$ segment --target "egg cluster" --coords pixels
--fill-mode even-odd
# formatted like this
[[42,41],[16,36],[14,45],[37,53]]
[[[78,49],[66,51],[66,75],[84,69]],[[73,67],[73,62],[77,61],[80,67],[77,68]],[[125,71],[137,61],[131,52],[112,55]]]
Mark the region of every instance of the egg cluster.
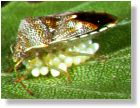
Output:
[[[59,76],[61,72],[59,71],[67,72],[68,68],[72,66],[73,65],[79,65],[79,64],[84,62],[90,58],[89,54],[90,55],[94,55],[99,48],[99,44],[97,43],[93,43],[92,40],[87,40],[86,42],[77,44],[75,46],[67,48],[64,52],[60,51],[62,52],[58,51],[57,53],[49,53],[42,57],[43,58],[35,57],[34,59],[25,61],[22,63],[27,67],[25,68],[30,69],[32,76],[37,77],[41,75],[47,75],[50,71],[50,73],[53,77],[57,77]],[[54,67],[56,68],[53,68]]]

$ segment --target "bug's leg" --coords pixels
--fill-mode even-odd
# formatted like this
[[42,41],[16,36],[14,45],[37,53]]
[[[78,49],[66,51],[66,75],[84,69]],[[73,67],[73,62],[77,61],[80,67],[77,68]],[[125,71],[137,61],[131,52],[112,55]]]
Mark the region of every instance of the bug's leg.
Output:
[[27,70],[24,75],[20,77],[18,71],[17,70],[18,68],[21,64],[23,60],[22,58],[20,61],[18,61],[14,67],[14,70],[16,74],[16,78],[17,78],[14,82],[15,85],[19,83],[20,83],[25,90],[26,90],[28,94],[33,95],[32,91],[28,89],[27,89],[26,85],[22,82],[26,77],[27,75],[30,71],[31,70]]
[[32,91],[28,89],[24,83],[22,81],[26,79],[26,77],[30,72],[30,70],[26,70],[24,75],[20,77],[16,80],[15,79],[15,84],[16,84],[20,83],[24,89],[25,89],[28,94],[33,95]]
[[70,75],[68,71],[65,71],[61,69],[57,68],[54,68],[59,71],[60,71],[60,73],[66,76],[68,82],[72,81],[71,80]]
[[24,83],[22,81],[26,79],[26,77],[30,72],[32,70],[28,69],[30,70],[25,71],[25,73],[21,78],[20,82],[22,86],[27,92],[28,94],[33,95],[33,92],[29,89],[28,89]]
[[23,80],[25,79],[22,77],[20,77],[19,72],[17,70],[20,66],[22,62],[24,59],[23,58],[21,59],[16,63],[14,67],[14,71],[16,75],[17,80],[15,80],[15,84],[17,84],[17,83],[22,81]]
[[22,62],[24,59],[22,59],[18,62],[17,63],[14,68],[15,71],[17,76],[17,81],[16,79],[15,83],[19,83],[23,81],[25,78],[26,80],[26,76],[30,73],[31,69],[30,68],[27,70],[25,72],[22,76],[19,76],[19,74],[17,70],[19,66]]
[[16,72],[16,77],[20,76],[19,75],[19,72],[18,74],[17,70],[20,66],[23,60],[24,59],[21,59],[15,64],[14,69],[15,74]]
[[15,48],[13,48],[14,44],[11,44],[10,46],[10,50],[13,55],[14,51],[13,49]]
[[20,82],[22,86],[26,91],[28,94],[33,96],[33,92],[27,88],[25,84],[22,82]]

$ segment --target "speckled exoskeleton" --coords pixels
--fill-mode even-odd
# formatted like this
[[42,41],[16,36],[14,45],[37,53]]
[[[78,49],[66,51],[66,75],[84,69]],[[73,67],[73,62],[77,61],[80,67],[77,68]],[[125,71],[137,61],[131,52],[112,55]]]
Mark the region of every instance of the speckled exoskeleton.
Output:
[[[18,35],[16,44],[14,48],[13,59],[14,62],[16,63],[14,68],[16,72],[21,65],[26,65],[26,70],[25,75],[27,75],[27,73],[31,73],[34,77],[38,77],[40,75],[46,75],[50,72],[53,77],[56,77],[60,75],[60,73],[64,73],[67,77],[69,80],[69,75],[67,71],[67,68],[73,65],[77,65],[84,62],[88,59],[89,59],[91,55],[95,54],[98,49],[99,49],[99,45],[98,43],[94,43],[91,39],[84,39],[87,37],[96,34],[116,25],[117,20],[115,16],[112,15],[107,13],[87,12],[66,12],[68,13],[61,14],[57,14],[48,16],[34,17],[28,17],[22,20],[21,21],[18,31]],[[17,82],[21,82],[24,78],[24,75],[23,77],[18,79]],[[85,41],[80,41],[81,39]]]

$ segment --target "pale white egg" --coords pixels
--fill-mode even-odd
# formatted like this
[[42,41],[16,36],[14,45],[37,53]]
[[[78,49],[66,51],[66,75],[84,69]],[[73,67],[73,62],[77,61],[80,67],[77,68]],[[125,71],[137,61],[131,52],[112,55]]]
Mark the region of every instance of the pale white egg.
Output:
[[73,52],[80,52],[80,48],[75,46],[74,45]]
[[60,63],[58,67],[60,69],[66,72],[67,70],[67,65],[63,63]]
[[92,44],[93,43],[92,40],[88,40],[88,42],[87,40],[88,44]]
[[60,59],[63,60],[67,57],[66,56],[60,53],[59,56]]
[[31,72],[31,73],[34,77],[38,77],[40,75],[40,71],[39,68],[34,68]]
[[73,48],[68,48],[68,52],[69,50],[71,53],[72,49]]
[[82,49],[86,49],[86,44],[81,43],[80,45],[79,43],[79,48]]
[[60,59],[57,57],[55,57],[52,61],[52,65],[57,66],[60,64]]
[[50,72],[53,77],[57,77],[61,74],[60,73],[58,70],[52,69],[51,68]]
[[87,53],[90,54],[94,54],[99,48],[99,44],[98,43],[94,43],[90,45],[87,49]]
[[87,53],[90,54],[94,54],[95,50],[92,48],[87,48]]
[[71,57],[66,57],[66,60],[65,58],[64,62],[67,66],[68,67],[72,66],[73,60],[73,58]]
[[93,44],[96,51],[99,49],[99,44],[97,43],[95,43]]
[[77,57],[73,57],[73,64],[75,65],[79,65],[81,63],[81,59],[78,55]]
[[83,63],[91,57],[88,56],[83,56],[79,57],[81,58],[81,63]]
[[49,71],[48,67],[43,66],[43,67],[40,68],[40,74],[43,75],[47,75]]

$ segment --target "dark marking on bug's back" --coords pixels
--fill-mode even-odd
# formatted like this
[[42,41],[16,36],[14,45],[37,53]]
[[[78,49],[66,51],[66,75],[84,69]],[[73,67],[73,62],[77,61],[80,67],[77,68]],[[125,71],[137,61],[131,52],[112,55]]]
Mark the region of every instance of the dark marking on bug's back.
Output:
[[97,26],[98,26],[99,29],[107,25],[107,24],[114,23],[115,23],[117,19],[118,18],[114,16],[106,13],[102,13],[90,12],[80,12],[76,13],[77,17],[74,19],[78,20],[88,22],[93,24]]

